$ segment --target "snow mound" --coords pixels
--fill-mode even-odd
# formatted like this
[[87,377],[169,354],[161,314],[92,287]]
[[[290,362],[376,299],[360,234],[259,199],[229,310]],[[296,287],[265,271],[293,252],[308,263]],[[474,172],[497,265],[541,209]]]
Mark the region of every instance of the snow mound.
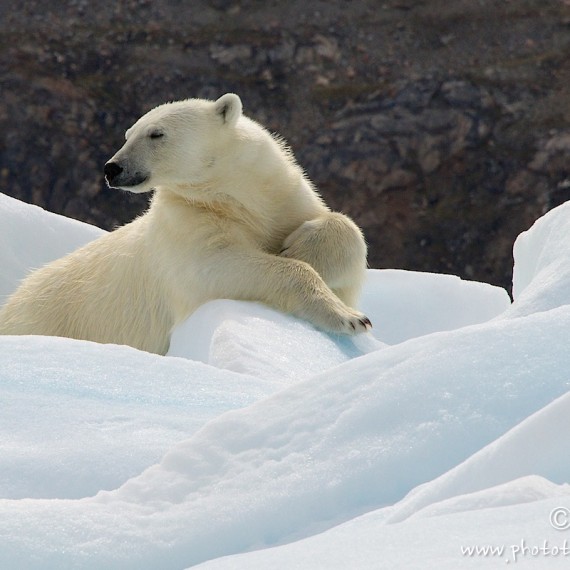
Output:
[[181,359],[166,359],[123,346],[107,345],[49,337],[0,337],[0,430],[2,445],[0,456],[0,497],[14,499],[27,498],[78,498],[92,495],[103,489],[113,489],[161,458],[172,445],[186,438],[209,420],[230,409],[246,406],[270,394],[280,386],[265,380],[218,370],[200,363]]
[[[570,430],[570,392],[565,394],[526,419],[504,435],[437,479],[417,488],[398,504],[387,522],[399,522],[418,512],[423,515],[430,512],[438,512],[441,508],[438,503],[444,502],[453,497],[480,492],[485,495],[484,489],[492,488],[513,480],[533,475],[539,475],[551,481],[562,483],[567,482],[570,471],[570,441],[565,437],[552,437],[553,434],[564,434]],[[509,500],[515,502],[524,502],[510,495]],[[428,507],[435,504],[436,508],[430,511]]]
[[327,335],[317,330],[309,323],[257,303],[223,300],[216,300],[203,305],[173,332],[168,355],[182,357],[207,363],[218,368],[250,374],[262,378],[284,382],[311,376],[366,353],[382,348],[384,345],[368,333],[354,337]]
[[390,345],[435,332],[448,331],[475,324],[486,322],[503,313],[510,305],[510,298],[504,289],[478,282],[461,280],[458,276],[398,270],[369,270],[363,290],[361,304],[363,310],[366,314],[371,315],[374,326],[372,333],[377,339]]
[[523,316],[541,311],[545,311],[562,305],[570,303],[570,243],[568,239],[570,232],[570,203],[566,203],[552,210],[534,223],[532,227],[518,236],[514,246],[514,255],[513,296],[515,301],[511,310],[507,312],[507,316]]
[[476,497],[471,498],[473,508],[426,518],[413,518],[398,524],[385,524],[391,508],[378,510],[356,518],[320,534],[281,546],[217,559],[194,567],[201,570],[291,570],[344,570],[348,568],[362,570],[418,570],[426,568],[441,570],[504,568],[512,565],[526,570],[547,569],[563,569],[568,567],[568,544],[565,533],[555,529],[550,523],[552,513],[564,513],[560,505],[567,505],[570,498],[570,486],[559,487],[539,477],[528,477],[480,493],[480,509],[475,506]]

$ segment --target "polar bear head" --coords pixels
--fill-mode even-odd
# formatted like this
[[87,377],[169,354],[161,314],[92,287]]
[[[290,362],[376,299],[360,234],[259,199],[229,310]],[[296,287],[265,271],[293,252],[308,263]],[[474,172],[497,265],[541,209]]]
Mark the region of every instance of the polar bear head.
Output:
[[[244,139],[242,126],[240,135],[237,128],[238,122],[246,122],[245,130],[251,133],[255,123],[243,117],[241,100],[236,94],[227,93],[215,101],[192,99],[160,105],[141,117],[125,134],[126,141],[122,148],[105,164],[104,173],[108,186],[138,193],[164,188],[189,197],[212,184],[212,180],[219,176],[219,163],[226,161],[235,153],[236,146]],[[258,129],[265,130],[257,124]]]

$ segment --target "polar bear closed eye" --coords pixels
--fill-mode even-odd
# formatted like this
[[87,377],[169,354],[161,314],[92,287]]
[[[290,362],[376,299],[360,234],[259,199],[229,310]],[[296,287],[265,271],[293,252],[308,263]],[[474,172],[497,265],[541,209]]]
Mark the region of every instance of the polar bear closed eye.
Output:
[[285,144],[242,113],[242,102],[236,94],[227,94],[214,101],[193,99],[161,105],[140,118],[127,132],[125,143],[105,165],[104,172],[109,186],[133,192],[155,191],[149,208],[143,216],[29,275],[0,311],[0,333],[53,335],[128,345],[163,355],[168,349],[171,330],[206,301],[219,298],[259,301],[307,320],[327,332],[352,334],[365,331],[372,325],[355,307],[366,270],[366,246],[360,230],[347,216],[329,211]]

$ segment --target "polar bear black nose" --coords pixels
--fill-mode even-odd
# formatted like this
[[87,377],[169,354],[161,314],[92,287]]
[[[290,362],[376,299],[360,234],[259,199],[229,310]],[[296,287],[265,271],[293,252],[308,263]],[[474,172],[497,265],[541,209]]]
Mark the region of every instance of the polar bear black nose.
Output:
[[104,173],[106,178],[109,183],[119,175],[123,172],[123,168],[114,162],[107,162],[104,167]]

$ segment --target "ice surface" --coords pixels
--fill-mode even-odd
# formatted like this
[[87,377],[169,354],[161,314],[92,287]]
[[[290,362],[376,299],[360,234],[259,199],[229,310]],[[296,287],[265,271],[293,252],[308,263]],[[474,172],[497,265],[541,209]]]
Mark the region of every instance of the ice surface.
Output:
[[[326,532],[282,546],[218,559],[192,567],[201,570],[344,570],[348,569],[369,570],[436,570],[520,568],[527,570],[568,568],[568,551],[570,547],[566,532],[554,529],[550,523],[551,514],[570,502],[570,488],[554,485],[538,477],[514,481],[504,486],[486,490],[487,500],[478,508],[420,519],[410,519],[398,524],[385,524],[391,510],[389,507],[353,519]],[[520,502],[506,506],[509,499]]]
[[204,362],[220,368],[280,381],[305,378],[362,355],[380,349],[386,344],[393,344],[434,332],[452,330],[487,321],[502,314],[510,305],[510,300],[505,290],[490,285],[462,280],[454,276],[396,270],[369,270],[362,297],[362,309],[372,320],[375,325],[371,334],[361,335],[353,338],[324,334],[306,322],[256,303],[219,300],[208,303],[201,307],[174,331],[168,354]]
[[[438,503],[457,496],[471,494],[531,475],[539,475],[551,481],[562,483],[568,481],[570,472],[570,440],[561,435],[570,432],[570,392],[565,394],[526,419],[504,435],[437,479],[417,488],[407,497],[399,503],[390,516],[389,522],[398,522],[419,512],[423,515],[441,508]],[[523,502],[511,496],[510,501]],[[435,504],[435,509],[429,510],[429,506]]]
[[570,250],[568,237],[570,229],[570,201],[551,211],[537,221],[530,229],[518,236],[514,246],[514,256],[515,260],[513,282],[513,295],[515,300],[512,309],[508,312],[509,316],[522,316],[546,310],[570,303]]
[[454,330],[466,326],[485,322],[503,313],[510,305],[510,299],[505,290],[482,283],[461,280],[458,276],[398,270],[369,270],[363,291],[361,305],[364,312],[373,316],[373,334],[377,339],[390,345],[434,332]]
[[[568,210],[564,205],[544,217],[518,239],[515,251],[515,303],[510,307],[505,291],[447,276],[396,271],[369,271],[361,306],[375,323],[374,334],[351,339],[327,336],[306,323],[257,304],[222,300],[203,306],[174,332],[170,354],[184,358],[154,356],[126,347],[40,337],[0,337],[0,536],[0,569],[184,569],[203,562],[208,569],[324,568],[447,569],[500,567],[515,562],[519,568],[567,568],[569,556],[516,552],[520,544],[561,546],[566,534],[550,525],[551,511],[570,506],[568,445],[570,357],[564,342],[570,326],[569,284],[570,256]],[[98,232],[9,199],[0,199],[2,288],[8,293],[28,269],[95,237]],[[461,548],[488,544],[504,545],[502,556],[468,554]],[[29,216],[44,232],[41,246],[26,237]]]
[[174,330],[168,355],[182,357],[207,363],[218,368],[246,373],[277,382],[286,382],[311,376],[366,353],[381,349],[384,345],[368,333],[354,338],[323,334],[308,323],[257,303],[223,300],[208,302]]
[[77,498],[92,495],[102,489],[113,489],[161,458],[171,445],[188,437],[210,419],[230,409],[246,406],[270,394],[281,385],[262,379],[227,372],[196,362],[175,358],[167,359],[125,347],[46,337],[2,337],[0,348],[0,498]]

